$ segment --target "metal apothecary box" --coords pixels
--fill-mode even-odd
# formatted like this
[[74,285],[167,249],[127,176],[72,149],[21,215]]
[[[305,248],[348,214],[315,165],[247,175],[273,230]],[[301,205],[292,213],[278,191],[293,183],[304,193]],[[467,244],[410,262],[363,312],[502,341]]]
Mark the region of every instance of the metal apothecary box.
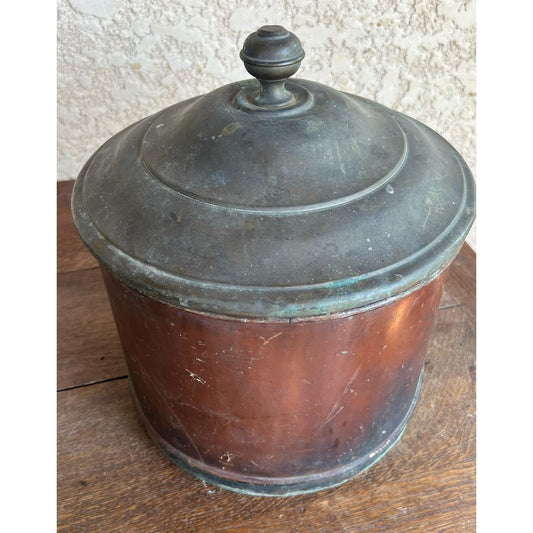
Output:
[[230,489],[252,494],[287,495],[315,491],[342,483],[380,459],[401,436],[419,394],[423,361],[433,317],[441,296],[447,268],[460,249],[474,219],[474,181],[463,159],[444,139],[419,122],[366,99],[302,79],[291,79],[305,55],[297,37],[280,26],[264,26],[246,39],[240,57],[255,79],[234,83],[167,108],[125,129],[99,148],[83,168],[75,185],[72,204],[74,219],[82,239],[100,263],[127,362],[134,400],[149,433],[174,461],[200,478]]

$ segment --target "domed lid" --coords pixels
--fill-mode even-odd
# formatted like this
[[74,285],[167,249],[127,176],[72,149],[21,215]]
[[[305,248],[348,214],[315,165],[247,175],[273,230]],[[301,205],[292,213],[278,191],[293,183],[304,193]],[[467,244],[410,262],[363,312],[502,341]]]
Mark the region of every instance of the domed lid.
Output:
[[431,281],[454,259],[474,219],[474,181],[463,159],[445,140],[421,123],[369,100],[302,79],[286,80],[296,72],[305,54],[297,37],[280,26],[264,26],[247,38],[241,53],[246,69],[257,79],[233,83],[170,107],[123,130],[100,147],[82,169],[73,192],[73,216],[81,237],[98,260],[123,282],[161,300],[193,310],[259,318],[292,318],[346,311],[397,296]]

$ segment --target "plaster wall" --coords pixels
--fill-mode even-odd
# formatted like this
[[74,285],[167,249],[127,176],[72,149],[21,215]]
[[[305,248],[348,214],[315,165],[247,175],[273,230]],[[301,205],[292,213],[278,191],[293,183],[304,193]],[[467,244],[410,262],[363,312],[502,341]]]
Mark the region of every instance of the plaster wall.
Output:
[[[424,122],[446,138],[458,149],[475,174],[475,30],[475,2],[470,0],[259,0],[255,2],[238,0],[58,0],[58,180],[74,179],[85,161],[103,142],[129,124],[176,102],[214,89],[223,84],[249,77],[237,55],[246,36],[263,24],[281,24],[297,34],[304,46],[306,56],[297,75],[375,100]],[[467,239],[475,247],[475,227]]]

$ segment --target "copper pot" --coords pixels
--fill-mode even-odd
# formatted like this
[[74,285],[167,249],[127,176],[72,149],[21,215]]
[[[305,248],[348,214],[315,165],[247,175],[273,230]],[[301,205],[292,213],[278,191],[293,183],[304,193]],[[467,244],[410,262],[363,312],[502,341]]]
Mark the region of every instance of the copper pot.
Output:
[[446,269],[458,252],[474,219],[474,182],[461,156],[439,135],[414,120],[375,103],[305,80],[286,80],[297,71],[304,54],[299,40],[280,26],[264,26],[247,38],[240,54],[248,71],[258,79],[231,84],[169,108],[138,122],[112,138],[93,155],[79,175],[73,194],[73,214],[80,235],[102,266],[106,286],[128,366],[135,403],[151,436],[173,460],[198,477],[224,487],[252,494],[287,495],[319,490],[347,481],[383,456],[401,436],[419,394],[423,359],[434,314],[441,297]]

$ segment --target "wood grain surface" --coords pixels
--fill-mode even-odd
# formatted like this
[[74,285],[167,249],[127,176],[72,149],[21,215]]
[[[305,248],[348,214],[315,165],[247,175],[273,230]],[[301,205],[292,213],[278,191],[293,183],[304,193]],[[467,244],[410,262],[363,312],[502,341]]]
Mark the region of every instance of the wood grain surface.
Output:
[[107,299],[100,269],[96,268],[58,274],[58,348],[59,354],[57,365],[58,388],[62,389],[126,375],[126,366],[109,303]]
[[253,532],[442,532],[475,531],[475,253],[466,245],[450,269],[446,290],[436,318],[425,364],[425,379],[420,401],[402,439],[383,460],[361,475],[338,488],[319,493],[282,499],[244,496],[213,487],[188,475],[170,462],[149,438],[140,423],[132,403],[122,354],[100,273],[94,260],[77,237],[70,215],[70,194],[72,182],[58,183],[58,530],[67,532],[170,532],[174,531]]
[[57,183],[57,265],[58,273],[96,267],[98,263],[88,251],[78,236],[72,219],[70,206],[72,189],[75,181],[63,181]]

